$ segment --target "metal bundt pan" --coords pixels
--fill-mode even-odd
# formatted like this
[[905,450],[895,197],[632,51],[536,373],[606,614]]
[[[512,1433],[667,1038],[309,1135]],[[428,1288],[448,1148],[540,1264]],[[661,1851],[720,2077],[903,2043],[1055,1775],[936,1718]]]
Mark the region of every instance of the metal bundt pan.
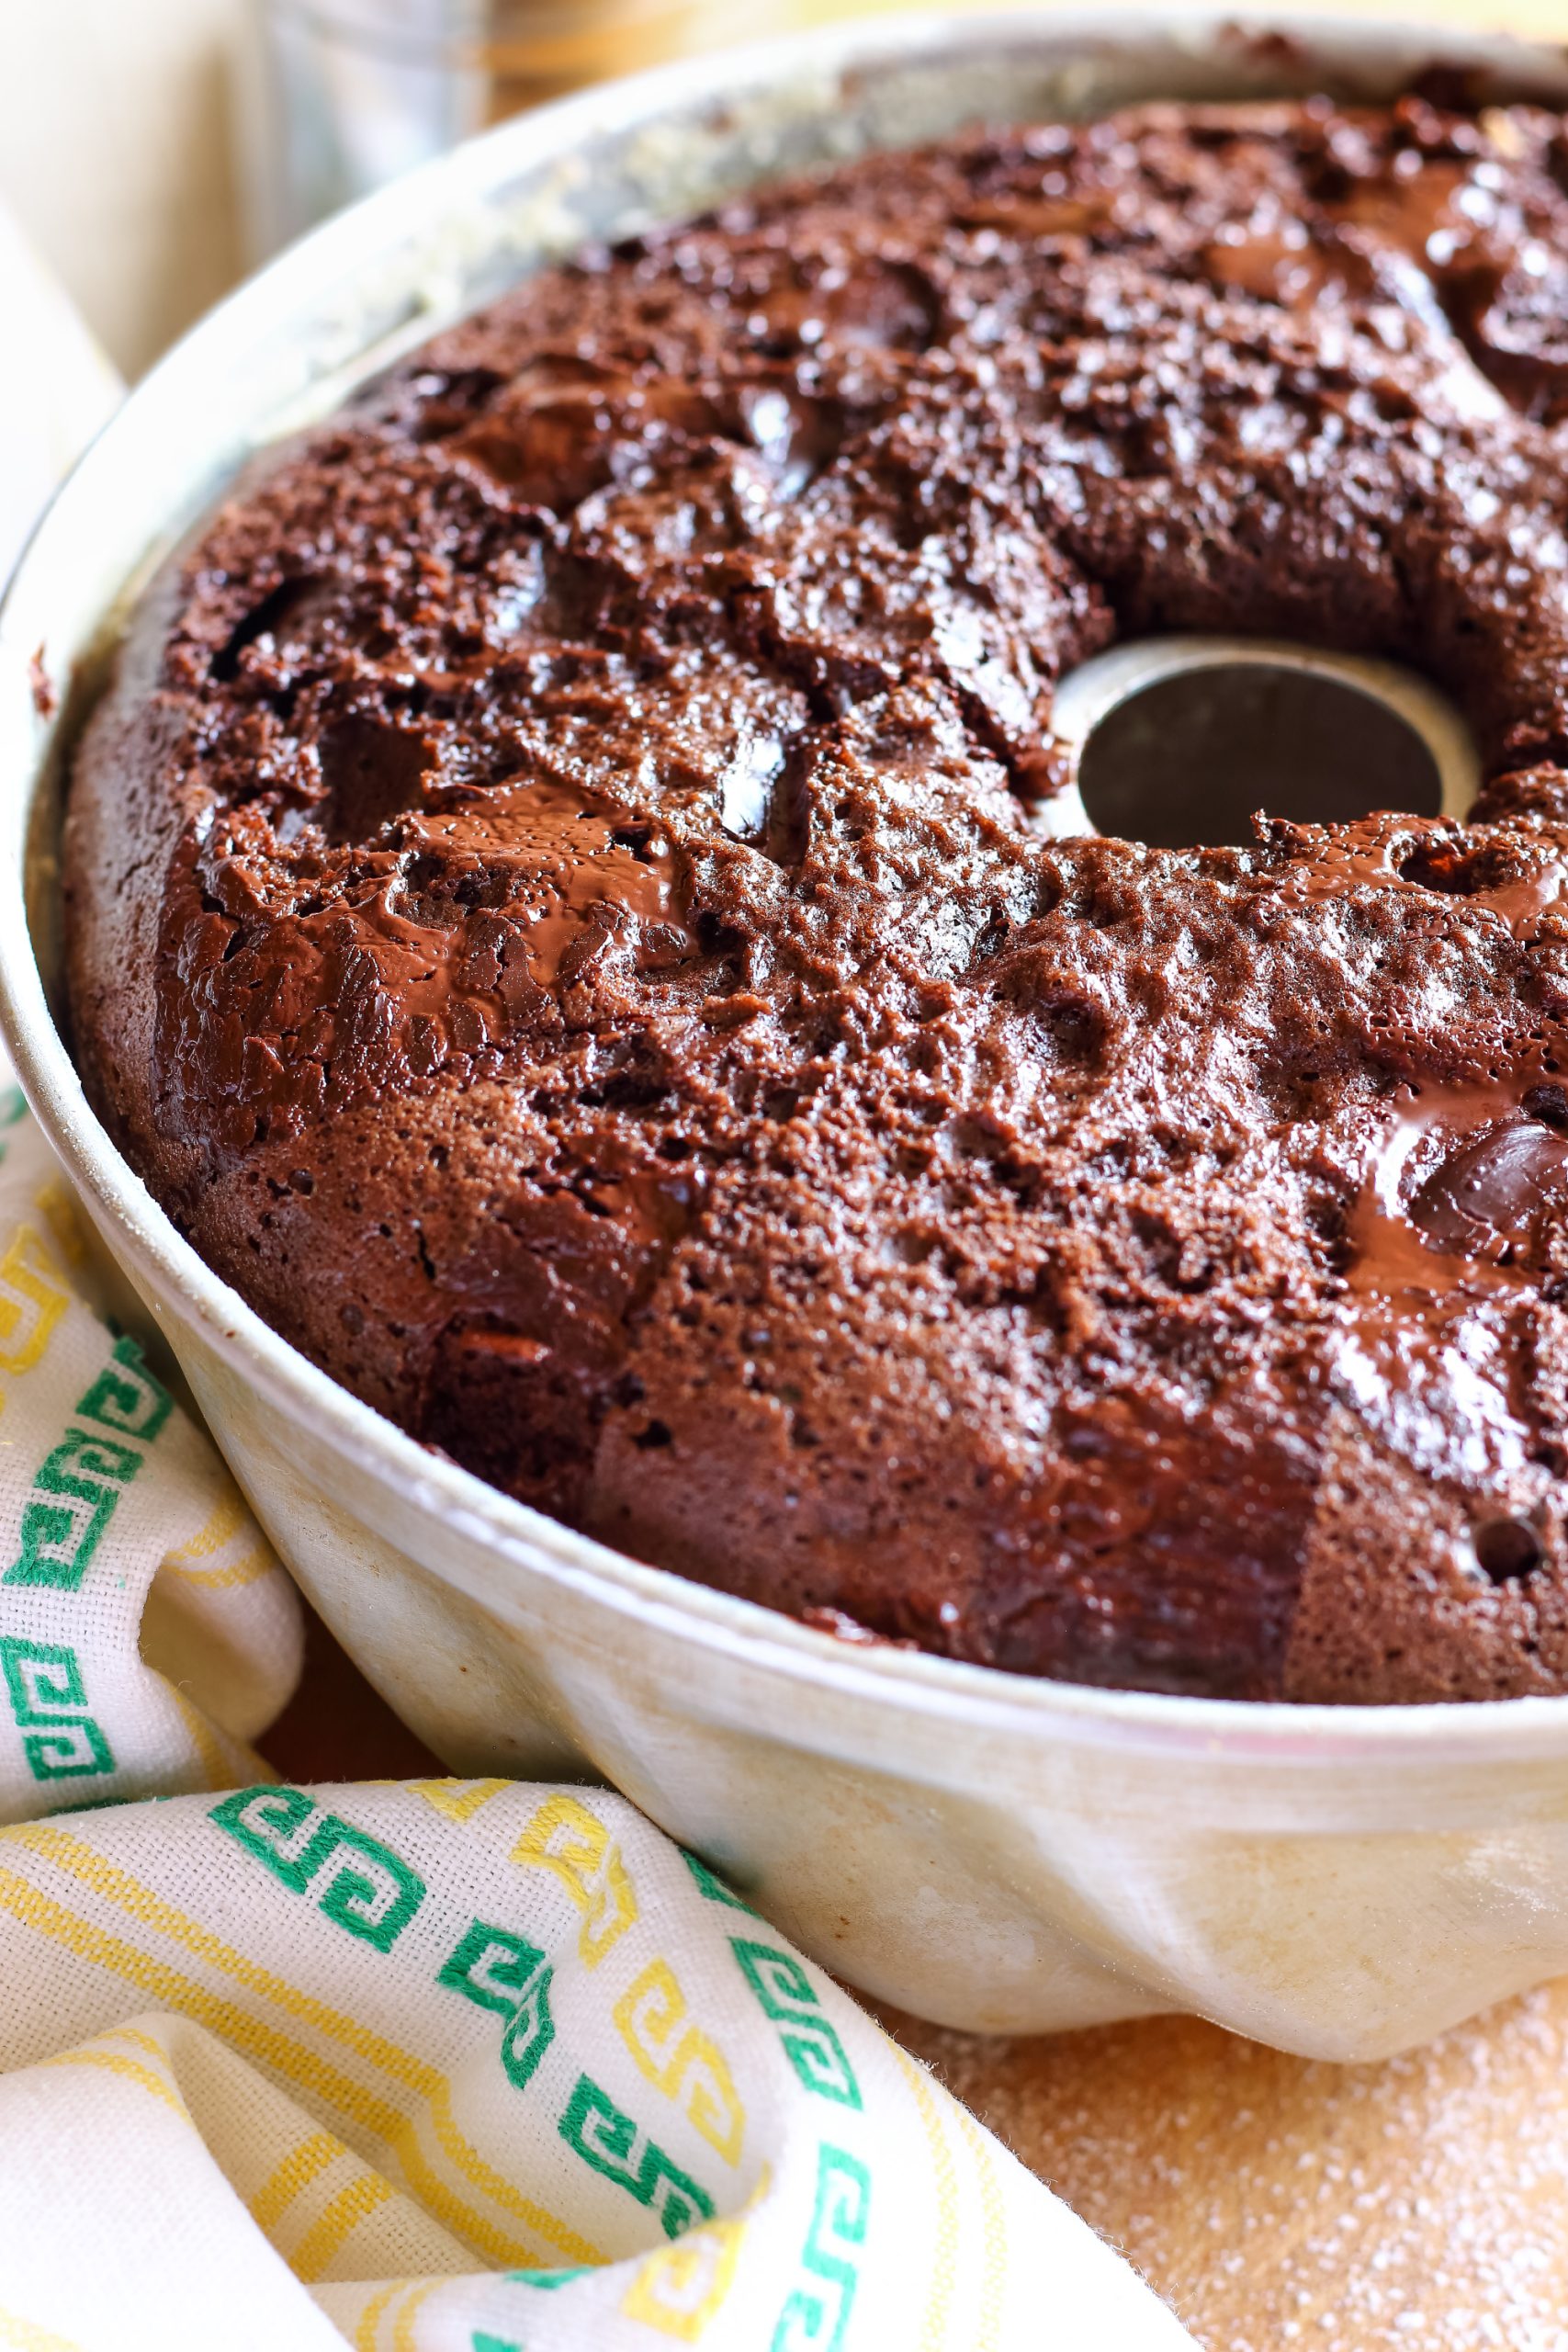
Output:
[[[1364,1711],[1212,1702],[1036,1682],[893,1648],[856,1648],[587,1541],[431,1455],[285,1345],[185,1244],[92,1116],[55,1022],[56,831],[62,761],[128,596],[237,464],[454,316],[575,243],[682,214],[779,171],[947,132],[977,119],[1094,113],[1135,97],[1262,95],[1324,87],[1383,97],[1433,62],[1468,66],[1491,94],[1568,99],[1568,70],[1558,54],[1420,27],[1100,10],[883,20],[658,72],[525,117],[380,194],[315,232],[221,306],[139,387],[56,500],[17,577],[0,619],[0,1014],[26,1090],[107,1242],[163,1332],[257,1512],[314,1604],[403,1716],[460,1774],[601,1775],[721,1868],[809,1951],[854,1984],[955,2026],[1030,2030],[1186,2007],[1291,2050],[1365,2059],[1416,2042],[1498,1997],[1568,1968],[1568,1698]],[[28,662],[41,645],[54,676],[77,681],[56,718],[35,707]]]

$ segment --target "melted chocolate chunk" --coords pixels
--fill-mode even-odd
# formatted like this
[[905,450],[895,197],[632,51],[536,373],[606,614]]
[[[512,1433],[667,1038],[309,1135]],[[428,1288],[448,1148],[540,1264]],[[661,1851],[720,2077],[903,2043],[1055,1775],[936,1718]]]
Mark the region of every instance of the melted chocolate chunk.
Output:
[[[871,158],[546,273],[414,356],[242,483],[148,600],[75,765],[67,841],[72,1008],[91,1096],[160,1201],[265,1317],[363,1397],[508,1490],[626,1548],[857,1639],[897,1640],[1023,1672],[1227,1695],[1402,1701],[1568,1689],[1568,621],[1562,431],[1568,426],[1568,125],[1533,107],[1474,116],[1411,97],[1391,107],[1162,106]],[[1415,662],[1459,696],[1483,753],[1485,791],[1467,825],[1387,814],[1342,824],[1180,810],[1166,841],[1050,840],[1034,821],[1068,771],[1051,716],[1061,674],[1118,637],[1245,630]]]
[[1495,1258],[1528,1248],[1537,1220],[1549,1202],[1568,1205],[1568,1137],[1522,1119],[1506,1123],[1460,1144],[1422,1184],[1409,1206],[1410,1220],[1435,1249],[1461,1255]]

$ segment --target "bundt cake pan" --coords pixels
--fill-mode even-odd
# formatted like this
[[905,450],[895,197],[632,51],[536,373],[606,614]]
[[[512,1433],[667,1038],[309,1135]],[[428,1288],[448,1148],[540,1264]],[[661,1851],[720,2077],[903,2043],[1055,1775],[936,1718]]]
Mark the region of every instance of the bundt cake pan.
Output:
[[[24,1086],[108,1247],[164,1336],[259,1515],[314,1604],[403,1716],[460,1774],[602,1775],[721,1869],[804,1947],[852,1983],[931,2018],[972,2029],[1040,2030],[1166,2009],[1192,2009],[1286,2049],[1346,2060],[1386,2054],[1568,1965],[1568,1697],[1393,1709],[1303,1707],[1138,1694],[1025,1679],[889,1647],[856,1646],[610,1551],[525,1508],[413,1442],[291,1350],[199,1261],[146,1193],[88,1109],[54,1013],[59,952],[56,848],[62,764],[134,589],[251,451],[330,408],[366,375],[546,257],[696,208],[780,171],[948,132],[977,119],[1097,113],[1128,99],[1337,91],[1384,98],[1434,64],[1463,68],[1479,95],[1568,102],[1568,66],[1559,54],[1430,28],[1107,10],[887,19],[677,67],[591,93],[507,126],[361,205],[308,238],[220,308],[140,386],[54,503],[0,616],[0,1010]],[[62,706],[39,686],[39,649]]]

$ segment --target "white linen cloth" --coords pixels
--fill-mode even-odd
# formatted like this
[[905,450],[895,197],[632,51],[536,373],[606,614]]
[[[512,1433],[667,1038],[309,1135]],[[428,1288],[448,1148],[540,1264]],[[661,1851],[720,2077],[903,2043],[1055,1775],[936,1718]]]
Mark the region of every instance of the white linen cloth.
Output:
[[[0,2346],[28,2352],[654,2352],[662,2344],[754,2352],[1167,2352],[1190,2340],[1142,2281],[763,1919],[618,1797],[496,1781],[281,1788],[247,1747],[286,1701],[300,1665],[299,1601],[222,1464],[130,1330],[113,1328],[87,1237],[51,1157],[0,1067]],[[83,354],[62,335],[62,384]]]

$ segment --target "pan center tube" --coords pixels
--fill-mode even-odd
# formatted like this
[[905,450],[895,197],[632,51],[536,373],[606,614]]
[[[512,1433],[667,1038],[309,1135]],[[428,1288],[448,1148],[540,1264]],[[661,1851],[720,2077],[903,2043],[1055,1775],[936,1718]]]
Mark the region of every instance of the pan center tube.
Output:
[[1479,761],[1470,731],[1453,702],[1426,679],[1396,663],[1269,640],[1176,636],[1119,645],[1065,678],[1054,704],[1052,733],[1065,753],[1068,782],[1041,806],[1034,821],[1054,838],[1097,833],[1170,848],[1250,843],[1255,810],[1301,822],[1345,823],[1381,810],[1426,817],[1464,817],[1480,788]]

